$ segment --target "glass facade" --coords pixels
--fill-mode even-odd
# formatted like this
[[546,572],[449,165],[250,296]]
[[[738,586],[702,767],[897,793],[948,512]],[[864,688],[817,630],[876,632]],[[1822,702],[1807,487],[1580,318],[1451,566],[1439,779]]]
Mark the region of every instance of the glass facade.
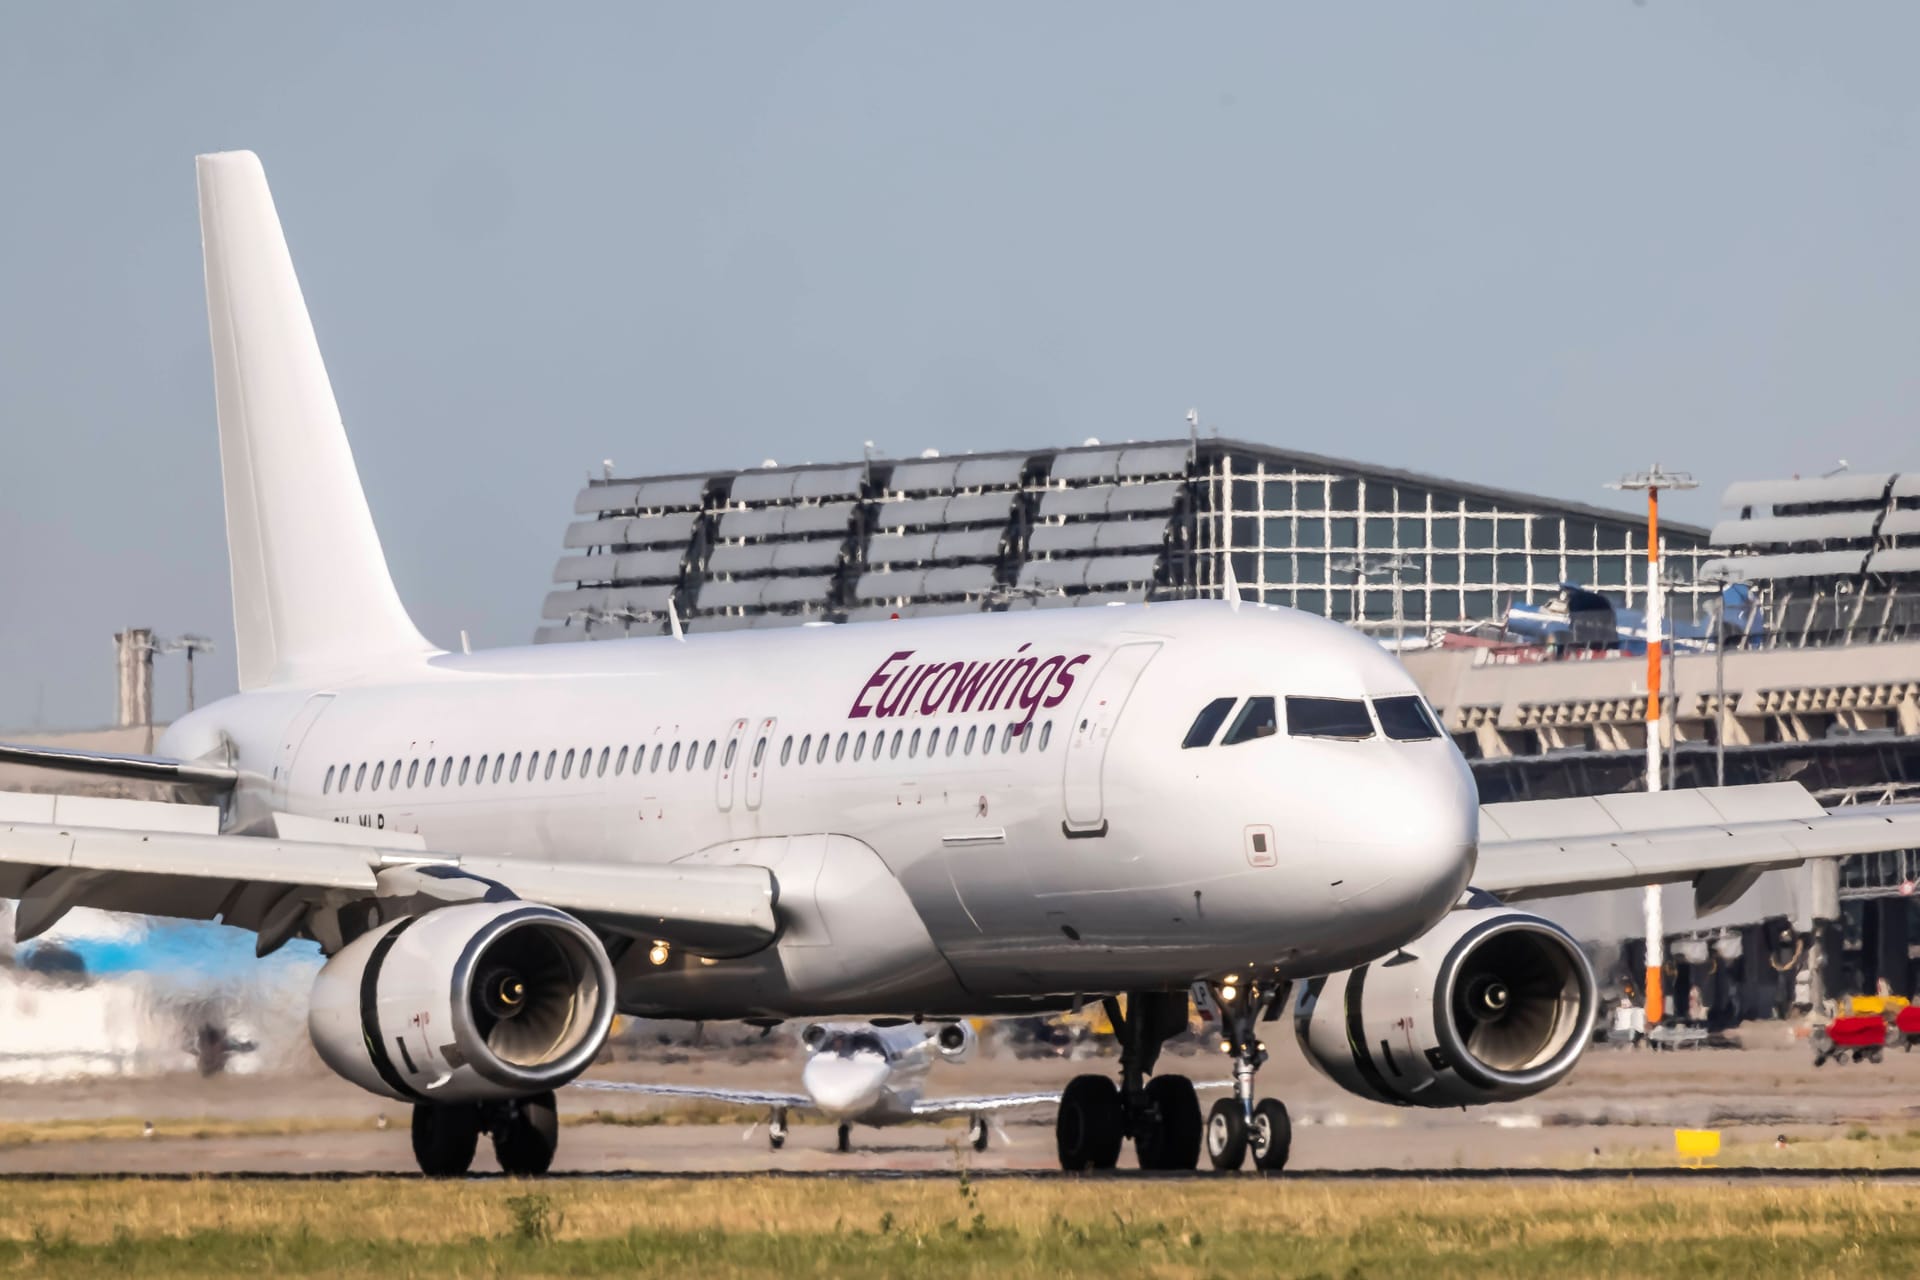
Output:
[[[1224,580],[1221,557],[1232,556],[1233,576],[1243,591],[1265,603],[1301,609],[1373,631],[1459,629],[1498,619],[1513,602],[1547,603],[1567,581],[1600,590],[1630,609],[1646,608],[1646,546],[1644,524],[1629,516],[1488,491],[1457,490],[1415,478],[1330,469],[1326,462],[1229,448],[1203,449],[1196,467],[1196,585],[1216,589]],[[1710,615],[1712,589],[1695,586],[1697,566],[1708,557],[1705,532],[1684,527],[1662,529],[1670,610],[1683,622]]]

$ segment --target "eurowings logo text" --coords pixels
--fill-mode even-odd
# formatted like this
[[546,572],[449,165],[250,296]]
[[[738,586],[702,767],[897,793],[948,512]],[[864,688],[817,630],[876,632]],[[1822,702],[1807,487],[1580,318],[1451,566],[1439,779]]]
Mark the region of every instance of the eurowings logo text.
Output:
[[1014,657],[994,660],[909,663],[916,651],[896,651],[880,664],[856,698],[849,713],[849,719],[961,714],[973,711],[1018,710],[1025,713],[1019,724],[1024,728],[1040,710],[1060,706],[1073,688],[1075,670],[1090,661],[1091,654],[1020,657],[1032,646],[1022,644]]

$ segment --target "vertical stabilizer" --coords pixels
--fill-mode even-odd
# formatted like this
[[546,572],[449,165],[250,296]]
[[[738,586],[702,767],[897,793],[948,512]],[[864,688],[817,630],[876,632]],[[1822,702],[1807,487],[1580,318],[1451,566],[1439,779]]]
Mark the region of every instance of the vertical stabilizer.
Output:
[[435,652],[410,620],[392,584],[261,164],[250,151],[197,157],[200,213],[227,523],[240,688],[319,681]]

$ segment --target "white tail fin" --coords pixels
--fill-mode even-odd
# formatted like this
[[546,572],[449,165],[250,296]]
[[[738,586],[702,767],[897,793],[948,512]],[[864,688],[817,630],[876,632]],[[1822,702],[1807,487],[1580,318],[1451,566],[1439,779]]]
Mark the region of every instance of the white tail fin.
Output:
[[239,684],[242,691],[271,684],[310,683],[434,651],[410,620],[393,586],[261,165],[250,151],[197,157],[200,211],[230,557]]

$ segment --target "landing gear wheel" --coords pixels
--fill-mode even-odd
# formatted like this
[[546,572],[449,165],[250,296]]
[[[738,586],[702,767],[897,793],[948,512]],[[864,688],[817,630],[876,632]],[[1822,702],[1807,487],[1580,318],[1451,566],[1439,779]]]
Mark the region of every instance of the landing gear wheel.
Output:
[[1112,1080],[1100,1075],[1081,1075],[1073,1079],[1062,1094],[1056,1118],[1056,1142],[1061,1169],[1074,1172],[1112,1169],[1118,1160],[1123,1138],[1123,1116],[1119,1090]]
[[782,1112],[777,1112],[769,1119],[768,1128],[769,1143],[771,1150],[779,1151],[783,1146],[788,1134],[788,1123],[786,1113]]
[[512,1176],[537,1176],[545,1174],[551,1165],[557,1150],[559,1128],[555,1095],[551,1091],[508,1102],[493,1127],[492,1138],[495,1155],[503,1171]]
[[847,1123],[841,1123],[837,1130],[837,1150],[841,1153],[846,1153],[850,1151],[851,1126]]
[[1145,1089],[1146,1110],[1136,1120],[1135,1147],[1140,1169],[1145,1170],[1194,1170],[1198,1165],[1203,1129],[1197,1095],[1190,1079],[1179,1074],[1153,1077]]
[[989,1129],[987,1120],[983,1116],[975,1115],[969,1120],[969,1143],[975,1152],[984,1152],[989,1144]]
[[1249,1146],[1249,1126],[1245,1110],[1237,1098],[1223,1098],[1216,1101],[1210,1111],[1206,1129],[1206,1148],[1213,1168],[1217,1171],[1238,1171],[1243,1167]]
[[481,1114],[478,1107],[470,1105],[436,1105],[423,1103],[414,1105],[411,1126],[411,1142],[418,1166],[423,1174],[430,1177],[455,1177],[464,1175],[469,1171],[476,1152],[481,1126]]
[[1253,1154],[1256,1168],[1263,1172],[1278,1172],[1285,1168],[1290,1151],[1291,1139],[1290,1119],[1286,1107],[1278,1099],[1268,1098],[1259,1102],[1255,1108],[1249,1128],[1249,1146]]

